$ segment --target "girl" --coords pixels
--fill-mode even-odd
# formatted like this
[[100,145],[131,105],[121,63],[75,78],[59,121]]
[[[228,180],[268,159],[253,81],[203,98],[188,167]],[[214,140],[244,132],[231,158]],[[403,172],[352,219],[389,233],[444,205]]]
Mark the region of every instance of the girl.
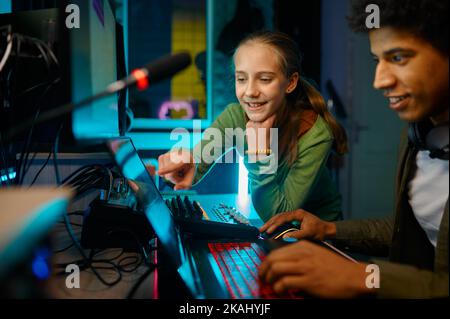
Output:
[[[277,213],[294,210],[300,208],[313,212],[322,219],[329,221],[339,219],[341,214],[341,197],[336,190],[326,167],[327,159],[334,142],[338,154],[344,154],[347,148],[345,131],[336,121],[329,112],[320,93],[311,85],[301,78],[301,54],[295,42],[286,35],[279,32],[264,31],[251,34],[241,41],[234,54],[235,80],[235,92],[240,104],[231,104],[219,116],[211,127],[219,130],[226,140],[226,128],[235,129],[240,128],[246,132],[244,152],[238,150],[244,157],[244,161],[249,173],[250,187],[253,205],[263,221],[267,221]],[[158,174],[175,184],[175,189],[186,189],[199,182],[214,164],[203,160],[194,162],[192,152],[182,153],[183,159],[174,160],[174,151],[159,156],[158,162]],[[263,172],[262,168],[275,158],[277,163],[276,169]],[[278,139],[271,140],[270,129],[278,129]],[[277,143],[278,153],[266,146]],[[204,140],[195,147],[201,150],[206,146]],[[220,155],[228,151],[223,147]]]

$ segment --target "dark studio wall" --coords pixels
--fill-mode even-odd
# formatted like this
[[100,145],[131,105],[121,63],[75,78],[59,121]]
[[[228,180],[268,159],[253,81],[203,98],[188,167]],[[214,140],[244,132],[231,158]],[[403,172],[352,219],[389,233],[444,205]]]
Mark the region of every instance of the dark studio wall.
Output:
[[297,41],[303,54],[303,75],[312,79],[318,84],[321,80],[321,1],[296,1],[276,0],[274,3],[274,28],[287,34]]

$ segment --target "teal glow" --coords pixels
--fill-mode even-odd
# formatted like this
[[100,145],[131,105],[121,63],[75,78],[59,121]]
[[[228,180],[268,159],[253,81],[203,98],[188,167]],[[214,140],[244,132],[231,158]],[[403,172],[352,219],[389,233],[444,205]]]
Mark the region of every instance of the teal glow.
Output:
[[248,172],[244,164],[243,156],[239,156],[238,177],[238,196],[237,200],[240,206],[244,206],[248,204],[249,203],[248,182]]
[[187,148],[193,148],[201,139],[201,134],[193,134],[188,132],[182,135],[183,137],[176,140],[170,140],[170,132],[146,133],[132,132],[134,133],[127,132],[127,136],[131,138],[133,142],[137,149],[156,150],[168,150],[172,148],[175,144],[180,145],[179,141],[181,140],[184,144],[180,147]]
[[[100,21],[90,2],[82,1],[74,1],[80,8],[80,23],[82,27],[70,31],[72,54],[72,61],[71,66],[73,99],[75,103],[105,90],[108,85],[117,79],[116,63],[115,30],[115,21],[111,8],[104,1],[104,26]],[[73,134],[77,140],[117,137],[119,133],[118,128],[118,114],[117,95],[115,94],[96,101],[73,112],[72,121]]]
[[[122,20],[123,26],[124,44],[125,60],[126,70],[128,70],[128,0],[123,0],[122,5],[122,9],[123,15]],[[128,100],[127,102],[126,106],[127,104],[128,106]]]
[[213,53],[215,45],[214,40],[214,0],[206,0],[206,37],[207,41],[206,46],[207,47],[206,54],[207,71],[206,78],[206,87],[207,91],[206,94],[207,108],[208,126],[212,123],[213,103]]
[[[123,0],[122,4],[123,8],[122,9],[123,15],[122,19],[123,27],[124,45],[125,65],[125,70],[129,71],[128,64],[128,14],[128,0]],[[126,94],[126,99],[125,104],[128,108],[129,102],[129,94]]]
[[[114,155],[117,162],[118,163],[122,165],[126,165],[132,167],[136,165],[136,162],[138,165],[138,161],[137,163],[135,158],[133,163],[128,162],[133,159],[129,156],[134,153],[134,149],[131,144],[124,143],[116,150]],[[134,174],[129,176],[131,177],[129,178],[136,179],[137,175]]]
[[[134,129],[142,129],[146,128],[163,129],[170,129],[179,127],[180,128],[192,128],[193,119],[185,120],[177,120],[173,119],[169,120],[154,119],[142,118],[136,118],[133,120],[132,127]],[[201,119],[202,124],[202,128],[209,127],[211,123],[211,119]],[[208,104],[210,102],[207,102],[207,108],[208,112],[210,112]]]
[[8,272],[13,267],[29,256],[33,249],[39,242],[43,238],[46,236],[51,228],[62,215],[66,212],[68,201],[66,198],[56,198],[36,208],[29,218],[23,221],[21,228],[15,231],[15,236],[10,239],[10,244],[0,251],[0,278]]
[[[182,254],[182,262],[180,266],[177,270],[186,286],[192,291],[196,293],[196,299],[205,299],[205,296],[202,290],[199,289],[196,284],[197,283],[195,278],[192,274],[192,266],[190,265],[195,264],[195,262],[192,256],[190,257],[186,257]],[[186,258],[190,258],[190,261],[187,261]]]
[[11,0],[1,0],[0,3],[0,14],[3,13],[10,13],[12,9],[11,4]]
[[6,175],[1,175],[0,178],[1,181],[4,182],[8,180],[8,178],[9,176],[9,180],[11,180],[15,179],[16,175],[16,172],[12,172],[8,174],[8,176],[5,174]]
[[219,283],[222,287],[223,290],[226,290],[226,284],[223,276],[219,266],[214,257],[212,253],[208,253],[208,260],[209,264],[215,275],[215,277]]

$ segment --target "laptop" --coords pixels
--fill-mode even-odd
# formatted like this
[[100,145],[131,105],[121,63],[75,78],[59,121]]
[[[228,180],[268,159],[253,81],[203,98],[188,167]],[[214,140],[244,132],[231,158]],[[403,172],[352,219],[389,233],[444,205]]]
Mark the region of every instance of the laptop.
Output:
[[[186,287],[191,297],[200,299],[209,298],[237,298],[278,298],[271,289],[259,282],[257,274],[259,265],[266,254],[270,251],[286,244],[286,242],[275,240],[258,238],[251,241],[231,241],[185,238],[180,231],[170,210],[147,170],[130,138],[117,138],[107,141],[107,146],[114,160],[124,177],[130,181],[130,185],[142,210],[152,227],[167,259]],[[295,297],[294,293],[282,297]],[[159,256],[157,261],[161,262]]]

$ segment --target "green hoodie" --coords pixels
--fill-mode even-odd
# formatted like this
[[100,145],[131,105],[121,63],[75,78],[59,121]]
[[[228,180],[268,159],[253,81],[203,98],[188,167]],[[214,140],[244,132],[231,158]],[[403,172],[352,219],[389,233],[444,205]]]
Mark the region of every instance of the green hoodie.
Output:
[[[284,161],[278,163],[274,154],[267,156],[264,160],[253,162],[244,154],[244,163],[247,169],[250,182],[250,188],[253,204],[261,219],[265,222],[278,213],[301,208],[315,214],[323,220],[331,221],[339,219],[341,215],[341,197],[334,185],[327,168],[326,163],[333,141],[333,136],[326,122],[319,115],[312,127],[303,135],[299,138],[297,156],[295,162],[290,166]],[[230,138],[230,132],[224,128],[245,130],[246,126],[245,114],[240,104],[230,104],[219,116],[211,126],[221,132],[222,146],[213,152],[213,157],[216,161],[232,148],[236,148],[241,157],[247,145],[245,140],[243,148]],[[214,165],[215,161],[200,159],[199,154],[206,150],[211,151],[211,144],[207,146],[212,140],[204,137],[210,132],[207,128],[202,139],[194,149],[194,157],[197,162],[194,183],[198,183]]]

